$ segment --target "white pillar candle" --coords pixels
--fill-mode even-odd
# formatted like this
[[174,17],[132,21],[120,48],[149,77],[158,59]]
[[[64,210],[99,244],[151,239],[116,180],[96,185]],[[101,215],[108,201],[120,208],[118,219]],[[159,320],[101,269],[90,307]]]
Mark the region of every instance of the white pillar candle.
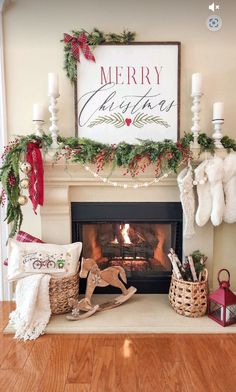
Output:
[[54,73],[49,73],[48,76],[48,95],[51,96],[58,97],[59,95],[59,89],[58,74]]
[[199,73],[194,73],[192,76],[192,95],[198,94],[202,94],[202,75]]
[[33,121],[45,121],[45,107],[43,105],[36,103],[34,104],[33,105]]
[[215,102],[213,105],[213,120],[223,120],[224,118],[224,104],[221,102]]

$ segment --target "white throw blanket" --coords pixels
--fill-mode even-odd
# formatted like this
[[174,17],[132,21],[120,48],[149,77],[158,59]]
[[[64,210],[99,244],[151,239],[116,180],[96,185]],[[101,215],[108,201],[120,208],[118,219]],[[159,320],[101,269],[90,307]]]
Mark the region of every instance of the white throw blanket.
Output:
[[16,292],[16,310],[10,313],[10,323],[13,324],[16,330],[15,338],[27,340],[32,340],[37,338],[44,333],[46,326],[49,321],[51,313],[49,295],[49,284],[51,276],[48,274],[34,274],[27,277],[22,278],[17,281]]

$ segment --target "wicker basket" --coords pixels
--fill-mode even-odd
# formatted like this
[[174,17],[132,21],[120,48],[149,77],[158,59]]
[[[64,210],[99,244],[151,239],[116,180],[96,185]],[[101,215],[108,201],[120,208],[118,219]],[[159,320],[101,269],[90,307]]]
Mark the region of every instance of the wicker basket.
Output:
[[49,293],[51,310],[52,314],[61,314],[65,313],[70,312],[71,306],[67,303],[71,299],[78,299],[79,289],[79,272],[75,272],[77,273],[73,275],[68,277],[60,278],[54,278],[56,277],[51,278],[49,288]]
[[208,273],[207,269],[204,269],[202,281],[200,282],[191,282],[180,280],[172,275],[172,277],[169,292],[169,301],[173,308],[178,314],[183,315],[189,317],[198,317],[202,316],[206,313],[207,307],[208,285]]

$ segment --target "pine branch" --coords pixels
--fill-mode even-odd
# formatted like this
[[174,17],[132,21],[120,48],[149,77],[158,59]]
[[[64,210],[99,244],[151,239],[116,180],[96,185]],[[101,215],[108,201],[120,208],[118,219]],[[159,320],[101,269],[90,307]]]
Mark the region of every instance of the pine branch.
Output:
[[209,137],[204,133],[199,134],[199,135],[197,140],[200,146],[200,152],[204,152],[207,151],[211,153],[212,154],[214,154],[215,148],[215,146],[213,138]]
[[117,128],[119,128],[125,125],[125,121],[123,117],[120,113],[115,113],[113,114],[104,116],[100,116],[98,117],[87,126],[91,128],[97,125],[104,124],[113,125]]
[[142,128],[145,125],[154,123],[158,125],[161,125],[167,128],[170,126],[168,123],[158,116],[155,116],[142,113],[138,113],[135,117],[132,124],[136,127],[138,128]]
[[231,150],[236,151],[236,141],[232,139],[227,136],[224,136],[221,140],[221,142],[224,148],[228,150],[229,153]]

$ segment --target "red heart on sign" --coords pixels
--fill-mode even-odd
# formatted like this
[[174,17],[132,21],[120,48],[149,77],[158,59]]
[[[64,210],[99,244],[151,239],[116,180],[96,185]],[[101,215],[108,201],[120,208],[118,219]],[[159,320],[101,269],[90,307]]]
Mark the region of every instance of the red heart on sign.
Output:
[[126,118],[125,121],[126,125],[129,126],[130,126],[130,125],[132,121],[130,118]]

